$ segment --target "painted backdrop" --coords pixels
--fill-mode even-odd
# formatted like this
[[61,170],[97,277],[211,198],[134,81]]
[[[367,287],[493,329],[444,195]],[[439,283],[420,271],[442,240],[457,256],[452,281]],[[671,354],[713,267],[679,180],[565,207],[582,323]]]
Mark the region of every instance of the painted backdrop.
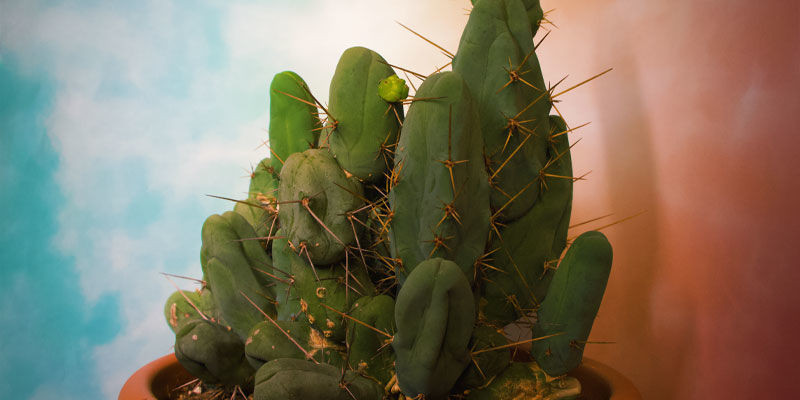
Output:
[[[400,20],[454,52],[470,5],[467,0],[351,1],[159,1],[0,1],[0,278],[0,397],[19,399],[112,399],[135,368],[171,350],[171,335],[161,312],[163,301],[174,289],[158,272],[199,276],[200,227],[206,216],[232,207],[204,194],[243,197],[250,167],[266,156],[267,88],[273,74],[289,68],[301,74],[322,100],[339,55],[348,46],[363,45],[412,70],[428,73],[448,62],[446,57],[393,22]],[[559,107],[571,125],[593,122],[572,136],[576,174],[592,172],[576,186],[574,222],[614,213],[609,217],[575,229],[574,234],[644,211],[640,216],[605,229],[616,249],[610,285],[590,340],[615,343],[590,345],[587,354],[616,367],[632,379],[648,399],[695,398],[764,398],[798,390],[795,334],[800,326],[800,301],[797,236],[800,226],[796,204],[799,178],[797,156],[800,101],[800,7],[790,1],[542,1],[553,31],[539,49],[546,80],[571,85],[613,66],[611,73],[564,96]]]

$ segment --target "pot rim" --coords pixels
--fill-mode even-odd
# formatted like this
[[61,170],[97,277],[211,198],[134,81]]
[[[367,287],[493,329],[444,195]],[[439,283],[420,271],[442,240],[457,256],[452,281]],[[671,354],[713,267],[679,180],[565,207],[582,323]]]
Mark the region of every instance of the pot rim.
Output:
[[[178,363],[176,356],[172,353],[161,357],[147,364],[135,372],[126,382],[121,389],[118,400],[158,400],[159,391],[163,393],[168,385],[177,386],[194,378]],[[616,400],[641,400],[642,396],[630,380],[619,372],[604,363],[585,357],[580,366],[568,375],[578,378],[583,388],[598,393],[590,398]]]

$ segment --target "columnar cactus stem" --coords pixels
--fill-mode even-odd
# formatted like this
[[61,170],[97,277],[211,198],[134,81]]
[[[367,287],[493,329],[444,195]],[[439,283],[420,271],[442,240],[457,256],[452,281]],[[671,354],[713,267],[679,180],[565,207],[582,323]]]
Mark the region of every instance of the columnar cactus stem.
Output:
[[[544,82],[533,39],[545,17],[538,0],[475,0],[456,55],[434,45],[452,59],[452,70],[414,77],[424,80],[412,96],[394,66],[374,51],[358,46],[344,51],[330,84],[330,105],[327,109],[298,75],[287,70],[276,75],[270,87],[270,153],[252,172],[248,197],[228,212],[207,218],[202,230],[201,262],[203,289],[171,295],[165,307],[165,317],[176,335],[175,353],[183,365],[209,385],[226,386],[255,399],[506,399],[510,398],[573,399],[581,393],[576,379],[563,376],[579,364],[611,270],[612,247],[600,232],[584,233],[568,247],[574,181],[568,128],[553,100],[585,82],[554,95]],[[503,334],[505,325],[526,320],[534,338],[514,343]],[[529,342],[534,362],[519,362],[511,356]]]

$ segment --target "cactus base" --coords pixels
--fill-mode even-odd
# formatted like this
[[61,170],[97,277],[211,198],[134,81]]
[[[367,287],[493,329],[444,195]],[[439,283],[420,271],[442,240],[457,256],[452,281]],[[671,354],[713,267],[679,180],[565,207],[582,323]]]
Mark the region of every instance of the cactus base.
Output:
[[[170,400],[177,397],[170,397],[170,393],[176,393],[172,389],[194,379],[178,362],[173,353],[152,361],[135,372],[127,381],[121,389],[118,400]],[[641,400],[642,396],[630,380],[620,373],[609,366],[597,361],[584,357],[581,365],[568,375],[575,377],[581,382],[582,390],[581,398],[588,400]]]

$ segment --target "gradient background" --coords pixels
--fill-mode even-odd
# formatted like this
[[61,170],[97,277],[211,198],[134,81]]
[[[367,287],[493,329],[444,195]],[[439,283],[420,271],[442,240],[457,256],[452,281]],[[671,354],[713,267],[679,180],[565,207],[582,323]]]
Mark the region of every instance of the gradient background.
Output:
[[[0,338],[0,397],[18,399],[114,399],[125,379],[140,365],[171,351],[171,335],[160,311],[167,295],[174,290],[157,272],[199,276],[200,226],[207,215],[230,208],[229,204],[203,196],[208,193],[242,198],[247,189],[247,170],[267,154],[259,145],[266,137],[268,84],[274,74],[287,68],[297,71],[323,100],[338,56],[348,46],[363,45],[380,52],[391,62],[428,74],[448,59],[392,22],[405,22],[454,52],[466,17],[467,0],[347,1],[73,2],[0,0]],[[614,366],[633,380],[647,399],[779,397],[800,389],[797,335],[800,327],[800,219],[796,204],[800,186],[798,155],[800,108],[800,5],[794,1],[564,1],[542,0],[556,28],[539,49],[546,81],[571,85],[613,66],[611,73],[563,97],[559,107],[571,125],[593,122],[572,136],[576,173],[593,172],[576,186],[573,222],[615,213],[574,233],[643,211],[643,215],[605,230],[615,247],[615,266],[591,339],[616,343],[589,345],[586,354]]]

